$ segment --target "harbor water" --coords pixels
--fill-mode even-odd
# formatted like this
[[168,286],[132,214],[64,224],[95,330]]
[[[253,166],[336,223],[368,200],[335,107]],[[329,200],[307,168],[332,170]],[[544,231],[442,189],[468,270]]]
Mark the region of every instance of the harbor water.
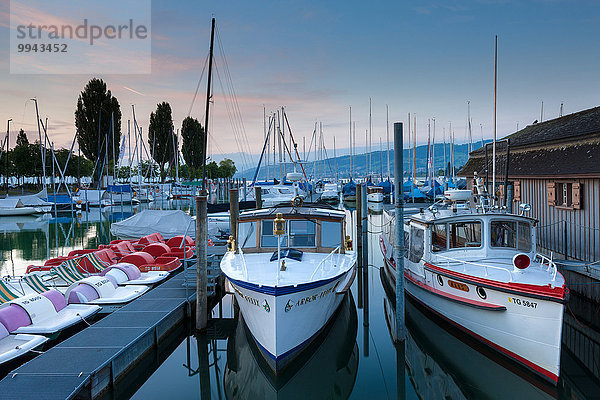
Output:
[[[379,247],[379,234],[383,227],[382,208],[374,208],[369,210],[368,243],[368,265],[362,265],[350,291],[330,322],[302,353],[276,376],[263,359],[230,294],[212,312],[213,319],[206,335],[194,335],[190,323],[173,332],[169,344],[160,355],[140,362],[143,368],[136,368],[102,398],[166,399],[448,399],[593,399],[600,393],[599,378],[583,368],[580,362],[563,345],[560,379],[557,387],[550,385],[465,335],[409,301],[406,306],[408,337],[402,346],[395,346],[392,334],[395,324],[395,298],[381,271],[383,260]],[[29,264],[41,264],[48,258],[65,255],[71,250],[81,248],[94,248],[111,240],[110,223],[127,217],[143,208],[179,208],[193,213],[192,201],[182,200],[174,204],[116,207],[102,212],[96,208],[74,217],[52,216],[0,219],[0,270],[3,275],[21,275]],[[347,224],[354,227],[352,234],[356,238],[356,213],[350,207],[347,211]]]

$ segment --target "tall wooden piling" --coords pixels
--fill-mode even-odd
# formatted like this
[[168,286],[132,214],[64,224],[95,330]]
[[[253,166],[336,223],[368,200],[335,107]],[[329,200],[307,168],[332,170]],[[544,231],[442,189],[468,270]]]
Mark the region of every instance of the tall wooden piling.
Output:
[[257,186],[254,187],[255,195],[256,209],[261,209],[262,207],[262,194],[261,187]]
[[208,281],[207,276],[207,256],[208,234],[207,230],[208,226],[207,215],[207,192],[201,189],[200,196],[196,196],[196,236],[195,240],[196,244],[197,276],[196,289],[197,298],[196,299],[196,329],[202,331],[206,329],[208,308],[207,303],[207,285]]
[[368,291],[369,283],[369,251],[368,228],[368,212],[367,189],[366,183],[361,192],[361,208],[360,212],[362,221],[361,225],[362,233],[361,231],[362,240],[361,238],[362,250],[362,277],[363,291],[362,295],[363,299],[363,326],[366,327],[369,325],[369,289]]
[[237,223],[239,212],[239,190],[236,188],[230,189],[229,193],[230,205],[230,230],[234,240],[235,244],[234,251],[238,252],[237,251]]
[[358,269],[357,273],[358,283],[358,292],[357,307],[362,310],[363,304],[363,276],[362,272],[363,264],[362,253],[363,255],[362,232],[362,190],[363,188],[361,184],[356,184],[356,222],[357,226],[356,231],[356,241],[357,257]]
[[404,204],[402,193],[403,175],[403,124],[399,122],[394,123],[394,178],[395,190],[397,194],[395,200],[395,227],[394,250],[394,255],[396,278],[396,340],[399,342],[404,342],[406,333],[405,328],[405,312],[404,275],[404,233],[403,226]]

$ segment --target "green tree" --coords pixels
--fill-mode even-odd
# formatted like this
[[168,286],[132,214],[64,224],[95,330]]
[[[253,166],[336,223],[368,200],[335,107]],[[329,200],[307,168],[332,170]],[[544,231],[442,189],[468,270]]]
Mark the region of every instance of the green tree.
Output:
[[148,142],[150,147],[152,158],[157,162],[160,167],[160,172],[164,171],[164,166],[166,162],[172,160],[174,156],[173,147],[174,141],[172,115],[171,106],[166,102],[158,103],[156,111],[150,114],[150,122],[148,132]]
[[204,158],[204,150],[202,144],[203,139],[205,135],[205,131],[198,120],[194,118],[188,117],[183,120],[181,131],[182,141],[182,149],[183,157],[187,165],[192,168],[193,171],[199,169],[201,170]]
[[[206,164],[206,177],[209,179],[213,179],[218,178],[220,177],[220,173],[218,164],[214,161],[210,161],[212,162]],[[201,171],[198,172],[201,173]]]
[[[111,161],[113,157],[113,144],[117,150],[120,143],[121,131],[121,115],[120,106],[118,101],[107,88],[106,83],[101,79],[93,78],[87,84],[78,97],[77,106],[75,113],[75,124],[78,130],[78,142],[82,153],[90,160],[104,159],[106,146],[106,139],[108,136],[108,153],[106,156]],[[113,134],[111,125],[115,127]],[[102,172],[98,170],[98,175]]]
[[[11,158],[17,177],[26,176],[32,176],[35,172],[35,161],[38,160],[41,168],[41,161],[30,144],[26,134],[21,128],[17,136],[16,143],[11,155]],[[39,154],[39,146],[37,150]]]
[[230,159],[226,159],[219,162],[219,177],[224,178],[232,178],[236,172],[238,170],[237,169],[234,162]]

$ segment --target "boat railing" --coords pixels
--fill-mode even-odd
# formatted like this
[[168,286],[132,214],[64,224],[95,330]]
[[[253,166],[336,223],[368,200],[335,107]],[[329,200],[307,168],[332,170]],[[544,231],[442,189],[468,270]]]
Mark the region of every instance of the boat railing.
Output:
[[547,272],[551,273],[552,275],[552,281],[555,281],[556,276],[557,272],[557,267],[556,263],[555,263],[552,258],[552,254],[550,257],[544,255],[540,253],[536,253],[535,259],[540,261],[541,264],[547,266]]
[[247,280],[248,278],[247,266],[245,256],[241,246],[237,249],[239,249],[239,254],[241,258],[242,262],[242,271],[244,275],[244,279]]
[[315,268],[313,272],[310,277],[310,280],[312,280],[315,275],[320,268],[322,268],[322,267],[328,259],[332,258],[332,256],[336,253],[340,253],[341,246],[338,246],[325,257]]
[[513,278],[511,271],[505,268],[495,266],[476,262],[458,259],[445,256],[439,254],[435,256],[446,260],[449,267],[450,261],[455,262],[463,264],[463,272],[466,272],[466,264],[483,267],[486,278],[488,275],[488,269],[499,270],[505,272],[509,275],[509,282],[512,282]]

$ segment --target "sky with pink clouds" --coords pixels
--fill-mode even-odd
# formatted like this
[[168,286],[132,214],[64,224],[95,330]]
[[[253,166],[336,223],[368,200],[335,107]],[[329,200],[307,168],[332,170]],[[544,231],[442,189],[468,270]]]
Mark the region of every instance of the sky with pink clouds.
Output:
[[[68,147],[74,134],[74,112],[78,94],[92,76],[103,78],[122,106],[124,132],[131,117],[131,105],[135,103],[137,120],[146,132],[150,113],[162,100],[171,103],[176,129],[186,117],[208,53],[211,17],[216,17],[218,34],[214,106],[210,130],[217,143],[212,145],[212,153],[237,153],[231,121],[224,99],[225,65],[226,59],[251,153],[261,152],[263,132],[263,105],[268,113],[284,105],[294,134],[299,142],[303,136],[310,137],[316,121],[322,122],[326,146],[331,149],[335,135],[339,155],[348,147],[348,109],[351,105],[359,146],[363,145],[369,117],[369,97],[373,108],[373,144],[386,139],[386,104],[391,122],[407,120],[407,113],[417,114],[418,142],[427,142],[427,120],[435,117],[438,139],[451,120],[457,143],[466,141],[467,101],[470,101],[475,138],[492,136],[494,35],[498,34],[498,137],[502,137],[540,118],[542,100],[544,104],[544,120],[557,117],[562,102],[565,114],[600,105],[600,54],[597,47],[600,34],[600,2],[551,0],[541,1],[483,0],[475,1],[183,1],[152,0],[152,73],[135,75],[27,75],[9,73],[9,1],[0,0],[0,124],[12,117],[11,142],[22,127],[32,140],[36,138],[34,96],[38,99],[41,117],[49,119],[49,133],[56,147]],[[204,78],[190,115],[203,121],[206,83]],[[121,63],[134,64],[136,59],[124,57]]]

